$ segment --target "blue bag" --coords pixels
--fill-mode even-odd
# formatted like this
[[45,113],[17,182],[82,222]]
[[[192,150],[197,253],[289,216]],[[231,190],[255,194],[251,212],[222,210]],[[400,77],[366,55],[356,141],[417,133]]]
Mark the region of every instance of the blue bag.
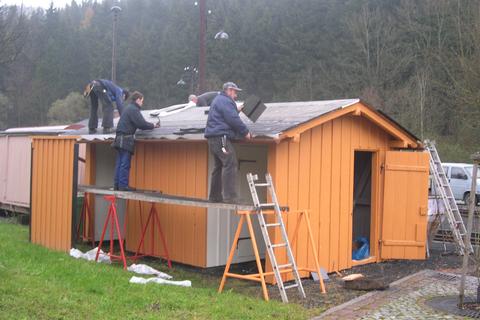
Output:
[[355,260],[361,260],[369,257],[370,256],[369,251],[369,240],[365,237],[358,237],[354,240],[358,245],[358,249],[352,251],[352,259]]

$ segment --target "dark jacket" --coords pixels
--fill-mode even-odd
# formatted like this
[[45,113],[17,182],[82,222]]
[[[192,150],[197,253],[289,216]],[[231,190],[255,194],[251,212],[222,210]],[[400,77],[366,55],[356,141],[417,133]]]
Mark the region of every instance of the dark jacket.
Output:
[[123,112],[123,89],[118,86],[114,83],[112,81],[104,79],[99,80],[107,91],[107,95],[111,102],[115,102],[115,103],[120,114]]
[[214,99],[210,107],[205,132],[205,138],[227,135],[226,136],[231,139],[240,138],[244,138],[249,131],[247,127],[240,118],[238,113],[236,103],[228,96],[222,92]]
[[207,106],[211,106],[212,103],[214,99],[220,92],[216,91],[212,92],[206,92],[202,94],[197,97],[198,100],[197,101],[196,106],[200,107]]
[[142,115],[140,111],[140,107],[135,103],[130,103],[124,110],[122,114],[118,123],[116,132],[118,136],[119,134],[128,135],[134,135],[137,129],[150,130],[154,129],[154,124],[146,121]]
[[154,124],[147,122],[143,117],[140,111],[140,107],[134,103],[130,103],[124,110],[120,118],[119,122],[117,126],[116,135],[114,142],[112,143],[112,147],[125,150],[133,154],[134,150],[135,142],[134,135],[137,129],[148,130],[154,129]]

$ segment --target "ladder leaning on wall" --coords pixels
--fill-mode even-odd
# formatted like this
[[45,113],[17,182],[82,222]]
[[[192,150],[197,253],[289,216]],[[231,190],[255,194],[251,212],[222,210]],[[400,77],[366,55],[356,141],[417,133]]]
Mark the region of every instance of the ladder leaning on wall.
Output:
[[[292,288],[297,288],[302,298],[306,297],[297,266],[290,244],[284,223],[282,218],[282,214],[274,188],[272,179],[269,173],[265,174],[266,182],[258,183],[258,176],[248,173],[247,178],[253,201],[254,206],[258,208],[258,213],[257,215],[264,240],[266,244],[266,248],[271,262],[277,285],[283,302],[288,302],[286,290]],[[257,191],[257,187],[266,187],[270,194],[272,203],[260,203]],[[287,253],[288,263],[279,265],[274,250],[277,248],[285,248]],[[280,243],[272,244],[269,234],[269,229],[279,227],[282,239]],[[282,273],[287,272],[288,269],[293,275],[295,283],[285,286],[282,278]],[[273,207],[275,220],[276,221],[267,223],[264,215],[263,210],[271,210]]]
[[440,198],[444,205],[446,217],[452,232],[454,242],[460,254],[463,255],[467,250],[468,254],[474,253],[471,243],[465,243],[466,229],[448,180],[448,179],[444,170],[434,143],[429,140],[425,140],[425,147],[430,155],[430,170],[433,177],[433,181],[435,189],[439,194]]

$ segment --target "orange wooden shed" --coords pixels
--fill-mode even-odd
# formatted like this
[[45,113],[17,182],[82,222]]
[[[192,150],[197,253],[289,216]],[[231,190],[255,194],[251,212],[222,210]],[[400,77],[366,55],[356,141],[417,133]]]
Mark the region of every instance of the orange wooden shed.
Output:
[[[321,266],[330,272],[349,268],[355,265],[391,259],[424,259],[426,238],[429,158],[416,137],[386,115],[357,99],[279,103],[266,104],[267,109],[254,124],[241,115],[255,137],[252,143],[238,142],[236,146],[239,163],[239,192],[243,201],[252,201],[244,174],[251,172],[262,175],[268,171],[272,174],[280,204],[289,206],[291,210],[308,210]],[[76,184],[73,178],[76,144],[87,143],[86,183],[100,186],[112,184],[114,152],[109,145],[113,135],[89,135],[83,130],[72,135],[61,137],[38,137],[33,140],[32,214],[31,241],[55,249],[67,251],[72,245],[72,212]],[[159,190],[163,193],[201,198],[207,198],[212,163],[202,131],[205,126],[207,108],[175,106],[161,110],[162,127],[149,132],[142,132],[137,135],[138,142],[131,169],[131,185],[141,189]],[[238,218],[235,212],[161,204],[158,208],[171,260],[200,267],[225,265]],[[145,220],[150,205],[136,201],[126,201],[125,208],[127,250],[134,251],[139,240],[141,223]],[[293,248],[298,263],[313,268],[313,257],[307,251],[307,234],[301,225],[299,237]],[[353,260],[354,240],[360,236],[369,239],[370,255],[362,260]],[[250,238],[241,236],[238,246],[237,262],[253,260]],[[100,203],[102,199],[95,199],[95,224],[102,222],[106,213]],[[163,255],[159,237],[154,234],[155,255]],[[286,218],[287,231],[291,234],[295,228],[296,218]],[[148,240],[143,251],[148,252],[152,249]],[[154,122],[148,111],[144,111],[144,116]],[[259,229],[256,239],[261,239]],[[259,244],[262,252],[265,245]]]

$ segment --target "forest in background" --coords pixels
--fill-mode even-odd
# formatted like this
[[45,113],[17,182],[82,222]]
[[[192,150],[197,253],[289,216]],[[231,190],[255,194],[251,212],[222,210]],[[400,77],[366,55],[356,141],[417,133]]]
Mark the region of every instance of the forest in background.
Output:
[[[251,94],[261,97],[264,102],[319,100],[359,98],[388,114],[419,137],[436,140],[443,159],[450,161],[468,161],[470,153],[479,150],[477,139],[480,135],[480,0],[207,0],[207,9],[211,11],[207,18],[207,89],[218,90],[224,81],[234,81],[244,89],[243,98]],[[191,90],[190,84],[183,86],[177,84],[187,66],[196,66],[198,62],[199,9],[194,0],[150,0],[94,1],[72,2],[64,8],[37,9],[5,6],[0,7],[0,128],[79,121],[88,115],[88,103],[80,96],[85,84],[92,79],[110,78],[112,43],[112,4],[122,7],[117,26],[117,81],[120,86],[145,93],[147,108],[158,108],[185,102]],[[220,29],[228,33],[229,40],[215,40],[214,36]]]

